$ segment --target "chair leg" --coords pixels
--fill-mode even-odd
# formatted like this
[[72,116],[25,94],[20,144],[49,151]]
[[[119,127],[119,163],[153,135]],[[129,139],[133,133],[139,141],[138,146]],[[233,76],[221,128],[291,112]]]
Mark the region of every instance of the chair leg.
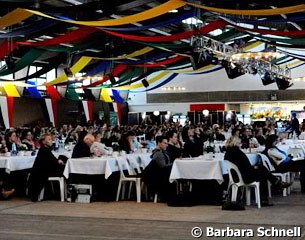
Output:
[[271,183],[268,181],[267,185],[268,183],[268,197],[271,198],[272,198],[271,187]]
[[247,206],[250,206],[251,204],[251,188],[250,187],[246,187],[246,202]]
[[38,201],[42,201],[44,198],[44,192],[45,188],[43,188],[40,193],[38,197]]
[[236,202],[238,191],[238,187],[234,185],[232,185],[232,193],[231,200],[232,202]]
[[116,201],[119,201],[119,197],[121,189],[121,184],[122,184],[120,180],[119,183],[117,191]]
[[60,189],[60,193],[61,201],[64,202],[65,200],[65,194],[64,179],[62,178],[61,177],[59,181]]
[[136,194],[138,204],[140,201],[141,203],[141,181],[142,180],[138,179],[136,181]]
[[260,193],[259,189],[259,185],[254,187],[256,188],[255,189],[256,201],[258,208],[261,208]]
[[132,198],[131,197],[131,193],[133,184],[133,182],[130,182],[129,185],[128,199]]
[[157,203],[158,198],[158,194],[156,193],[155,192],[154,199],[154,203]]
[[124,200],[125,198],[125,193],[126,185],[126,181],[123,181],[122,184],[122,188],[121,199]]

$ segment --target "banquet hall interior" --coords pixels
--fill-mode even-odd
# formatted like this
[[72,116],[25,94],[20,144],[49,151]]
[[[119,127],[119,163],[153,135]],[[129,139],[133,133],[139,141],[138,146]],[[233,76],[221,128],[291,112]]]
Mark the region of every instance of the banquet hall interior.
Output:
[[[0,0],[0,209],[2,216],[0,231],[4,239],[180,239],[223,237],[237,237],[241,230],[254,234],[253,239],[274,237],[304,239],[305,181],[305,15],[305,5],[302,1],[228,0],[32,0]],[[208,228],[219,229],[220,233],[208,236]],[[62,170],[54,176],[54,164]],[[230,159],[230,149],[234,149],[233,160]],[[267,230],[259,237],[261,226]],[[48,162],[49,155],[56,163]]]

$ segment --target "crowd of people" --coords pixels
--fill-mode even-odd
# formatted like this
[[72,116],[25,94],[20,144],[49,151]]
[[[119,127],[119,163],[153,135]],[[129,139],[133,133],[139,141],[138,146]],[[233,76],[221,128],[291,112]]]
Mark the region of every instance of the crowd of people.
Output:
[[[143,178],[153,191],[159,193],[165,200],[174,188],[168,181],[172,164],[177,159],[185,157],[195,157],[203,155],[205,151],[210,151],[214,141],[226,141],[226,145],[217,150],[225,153],[225,159],[234,163],[238,166],[246,183],[255,180],[263,182],[269,181],[279,188],[289,187],[289,184],[278,180],[262,165],[253,167],[241,149],[255,148],[266,154],[273,163],[277,171],[283,172],[292,171],[300,172],[301,191],[305,194],[305,165],[302,161],[294,162],[286,153],[277,147],[278,140],[282,138],[275,125],[268,121],[262,126],[243,125],[243,124],[221,126],[215,123],[211,126],[204,124],[182,126],[177,122],[166,121],[161,125],[153,125],[115,126],[99,125],[91,122],[85,126],[78,125],[74,126],[66,124],[59,128],[35,126],[31,128],[26,127],[2,131],[0,151],[3,155],[8,152],[12,155],[22,150],[30,151],[34,154],[38,151],[36,158],[29,180],[31,199],[37,202],[39,193],[43,187],[48,177],[61,175],[66,161],[65,157],[57,158],[53,155],[52,151],[71,142],[74,146],[71,158],[77,158],[94,156],[109,155],[114,151],[129,153],[137,152],[139,148],[147,148],[151,154],[152,160],[149,165],[144,171]],[[7,174],[2,174],[0,185],[2,189],[2,198],[8,198],[15,192],[11,184],[7,184],[8,180]],[[296,120],[293,120],[291,125],[287,125],[287,130],[291,130],[301,137],[303,127],[296,124]],[[267,196],[264,183],[262,188],[263,196]]]

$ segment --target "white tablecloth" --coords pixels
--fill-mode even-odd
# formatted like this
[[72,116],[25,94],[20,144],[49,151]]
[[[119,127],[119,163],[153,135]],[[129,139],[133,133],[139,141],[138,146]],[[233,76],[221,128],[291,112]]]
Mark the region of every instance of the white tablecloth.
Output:
[[118,167],[116,163],[116,158],[110,157],[106,156],[108,157],[88,158],[72,158],[67,161],[64,171],[63,175],[68,179],[70,173],[91,175],[104,174],[106,179],[115,171],[119,171]]
[[[23,170],[27,169],[31,169],[34,163],[36,156],[0,156],[0,168],[4,168],[5,169],[7,173],[9,173],[13,171]],[[53,154],[57,157],[60,155],[65,155],[68,157],[70,157],[71,153],[69,152],[63,151],[65,152],[53,152]]]
[[[116,159],[123,158],[127,158],[128,156],[127,154],[126,156],[114,157],[110,156],[106,156],[91,158],[73,158],[69,159],[65,167],[63,175],[68,179],[70,173],[79,174],[95,175],[98,174],[105,174],[105,179],[108,179],[110,175],[114,172],[119,171],[119,170]],[[142,163],[142,166],[145,168],[151,160],[149,156],[151,155],[149,154],[134,154],[135,156],[140,158]]]
[[169,181],[172,182],[177,179],[188,179],[209,180],[216,180],[220,183],[223,182],[222,168],[221,166],[222,160],[218,159],[207,160],[202,157],[203,158],[183,159],[178,159],[174,161],[173,166],[171,172]]

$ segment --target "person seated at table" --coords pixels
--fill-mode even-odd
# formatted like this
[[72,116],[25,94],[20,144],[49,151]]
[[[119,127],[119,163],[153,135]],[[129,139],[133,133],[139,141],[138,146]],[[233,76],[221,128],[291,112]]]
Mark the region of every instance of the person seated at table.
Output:
[[250,183],[254,181],[259,181],[261,184],[260,188],[261,192],[262,206],[268,206],[273,205],[268,202],[268,193],[267,180],[269,180],[272,185],[274,185],[280,189],[289,187],[291,184],[282,181],[276,177],[266,168],[262,165],[257,165],[256,168],[251,165],[249,160],[245,153],[240,149],[241,145],[241,139],[235,136],[231,136],[227,141],[226,146],[226,151],[224,159],[229,161],[235,164],[238,168],[244,181],[246,184]]
[[1,140],[0,147],[0,153],[7,153],[8,152],[8,148],[7,148],[5,139],[1,137],[0,138],[0,142]]
[[214,128],[214,140],[219,141],[225,141],[226,138],[225,138],[224,134],[221,133],[220,128],[219,126],[218,126]]
[[242,129],[240,138],[241,140],[241,148],[244,149],[248,149],[250,145],[250,140],[252,137],[252,133],[251,129],[250,129],[246,127]]
[[166,135],[168,141],[168,145],[166,149],[166,152],[170,158],[170,162],[173,163],[176,158],[181,158],[182,156],[182,151],[180,143],[179,145],[178,137],[177,133],[174,131],[168,131]]
[[52,139],[50,134],[43,134],[40,140],[40,148],[36,157],[30,174],[29,181],[29,195],[32,201],[37,201],[41,191],[45,186],[47,182],[49,177],[62,176],[65,164],[65,163],[63,158],[59,159],[54,156],[52,152]]
[[9,131],[6,135],[5,137],[6,143],[7,148],[10,153],[12,151],[17,152],[19,150],[19,146],[20,144],[18,143],[18,139],[15,131]]
[[127,133],[123,135],[120,141],[119,140],[120,149],[124,151],[128,154],[134,152],[138,149],[139,145],[137,141],[136,140],[136,135],[134,131],[128,131]]
[[27,129],[23,131],[21,140],[22,144],[25,144],[27,148],[27,150],[32,151],[34,151],[36,149],[36,145],[37,145],[33,140],[33,136],[32,132],[28,129]]
[[145,138],[146,140],[142,143],[145,145],[145,149],[146,147],[149,151],[155,149],[157,145],[156,146],[155,136],[153,131],[148,131],[150,132],[146,133]]
[[175,190],[175,185],[169,182],[169,178],[172,166],[172,164],[170,161],[170,157],[167,155],[166,150],[168,143],[167,138],[162,135],[156,137],[157,147],[153,150],[152,155],[152,159],[148,166],[144,169],[142,177],[143,177],[143,181],[147,184],[148,190],[159,195],[164,201],[168,201],[171,196]]
[[84,143],[88,145],[90,148],[90,153],[94,156],[108,155],[113,152],[111,147],[106,147],[106,145],[102,143],[96,141],[95,137],[91,134],[87,134],[84,138]]
[[182,135],[184,143],[183,150],[183,157],[195,157],[199,156],[203,154],[203,141],[194,135],[194,127],[192,126],[188,126],[183,129]]
[[79,158],[86,157],[90,157],[91,153],[90,151],[90,147],[84,141],[85,136],[87,135],[87,131],[83,130],[78,135],[78,140],[76,144],[73,149],[72,156],[72,158]]
[[292,161],[292,156],[288,155],[285,151],[277,147],[277,145],[279,142],[278,135],[277,137],[274,133],[273,135],[269,135],[266,140],[264,153],[267,155],[272,162],[271,162],[274,166],[276,171],[279,172],[283,173],[288,172],[300,172],[300,178],[301,192],[305,194],[305,161],[303,160]]

